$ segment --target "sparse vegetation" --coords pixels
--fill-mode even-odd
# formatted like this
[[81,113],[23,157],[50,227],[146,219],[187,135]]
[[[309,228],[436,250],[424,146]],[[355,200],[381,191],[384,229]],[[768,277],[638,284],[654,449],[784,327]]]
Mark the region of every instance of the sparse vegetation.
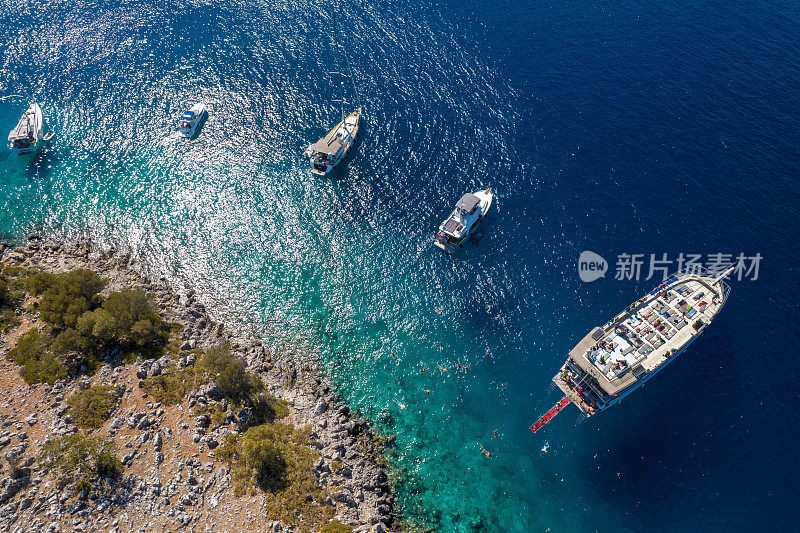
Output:
[[320,533],[352,533],[353,528],[344,524],[343,524],[336,520],[332,520],[326,524],[320,529]]
[[115,394],[117,389],[110,386],[94,386],[85,390],[77,392],[69,398],[68,403],[71,409],[70,412],[76,425],[81,427],[94,429],[100,427],[110,416],[117,404],[117,399]]
[[75,481],[77,489],[95,488],[96,483],[105,479],[113,479],[120,475],[123,469],[122,462],[115,456],[115,446],[113,440],[106,439],[99,437],[88,437],[79,432],[69,436],[55,438],[42,447],[39,454],[37,464],[40,471],[55,471],[62,486]]
[[107,283],[91,270],[79,269],[57,274],[5,267],[0,274],[0,332],[18,324],[13,308],[3,309],[5,305],[12,306],[25,299],[25,293],[42,298],[29,304],[26,310],[30,313],[38,312],[40,318],[49,326],[37,334],[26,334],[19,350],[9,355],[9,359],[25,366],[22,373],[27,382],[51,382],[71,375],[75,370],[90,373],[100,366],[100,356],[107,349],[118,347],[124,353],[136,352],[149,358],[162,354],[169,335],[169,328],[160,317],[144,291],[137,289],[127,289],[110,293],[105,299],[99,294]]
[[217,457],[230,464],[235,494],[240,495],[261,490],[266,496],[267,520],[279,520],[285,524],[298,524],[302,520],[318,529],[328,523],[334,512],[332,507],[324,504],[327,494],[320,488],[312,471],[314,462],[318,456],[308,446],[310,427],[296,428],[289,424],[270,423],[252,427],[238,437],[229,436],[216,453]]
[[57,380],[65,378],[68,374],[66,366],[58,359],[54,355],[50,349],[50,340],[47,334],[34,329],[27,332],[19,338],[16,346],[8,352],[7,358],[11,361],[21,365],[20,372],[24,380],[28,383],[44,382],[52,384]]
[[263,382],[256,375],[248,373],[244,361],[233,353],[227,343],[207,349],[198,362],[198,369],[205,373],[219,385],[226,397],[238,403],[250,399],[254,399],[257,394],[263,390]]
[[177,369],[174,365],[161,372],[160,376],[149,377],[144,380],[144,385],[143,389],[150,394],[159,402],[165,405],[174,405],[181,402],[192,390],[196,388],[199,384],[194,367],[188,367],[184,369]]
[[[40,315],[42,319],[57,328],[68,327],[74,327],[79,317],[99,304],[98,294],[106,284],[98,275],[91,271],[83,269],[77,269],[59,274],[35,284],[37,290],[44,288],[39,306]],[[35,278],[38,274],[34,274],[31,278]]]
[[[210,348],[201,354],[197,363],[178,370],[175,364],[163,370],[160,376],[149,377],[144,380],[144,389],[158,401],[166,405],[173,405],[180,402],[193,390],[209,383],[214,380],[222,391],[223,395],[235,406],[248,406],[252,412],[250,425],[254,425],[282,418],[289,414],[287,402],[263,392],[263,383],[258,376],[247,371],[244,360],[232,353],[229,345],[225,344]],[[197,406],[194,411],[198,414],[209,414],[216,423],[220,423],[225,414],[214,403],[207,406]]]

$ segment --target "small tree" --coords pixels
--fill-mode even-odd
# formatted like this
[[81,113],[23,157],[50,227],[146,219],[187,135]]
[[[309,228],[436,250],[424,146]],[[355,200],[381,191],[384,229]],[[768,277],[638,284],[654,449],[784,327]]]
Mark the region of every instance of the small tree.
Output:
[[91,349],[91,340],[74,329],[68,328],[57,335],[51,346],[52,351],[56,354],[66,354],[72,352],[85,352]]
[[43,382],[52,383],[67,376],[67,369],[61,361],[55,358],[50,349],[50,341],[47,336],[34,329],[27,332],[21,336],[15,347],[8,352],[7,358],[11,361],[21,365],[21,373],[23,378],[28,383]]
[[71,409],[71,414],[76,424],[81,427],[95,429],[101,427],[104,422],[108,419],[117,405],[115,394],[117,389],[109,386],[94,386],[76,393],[68,399],[68,403]]
[[223,344],[208,349],[200,359],[199,364],[200,369],[211,374],[226,396],[236,401],[252,399],[263,389],[263,383],[258,376],[248,373],[243,359],[233,354],[228,344]]
[[38,272],[26,278],[25,287],[26,290],[34,295],[38,296],[42,295],[45,291],[56,283],[56,276],[53,274],[45,272]]
[[79,432],[72,435],[53,439],[41,448],[38,459],[38,468],[42,471],[55,471],[61,483],[66,484],[74,482],[79,486],[91,488],[99,478],[114,478],[120,475],[123,470],[122,462],[115,455],[115,445],[113,441],[99,437],[88,437]]
[[39,308],[42,319],[57,327],[75,327],[79,317],[96,306],[97,302],[97,295],[106,284],[98,275],[91,271],[83,269],[79,269],[57,275],[43,293]]

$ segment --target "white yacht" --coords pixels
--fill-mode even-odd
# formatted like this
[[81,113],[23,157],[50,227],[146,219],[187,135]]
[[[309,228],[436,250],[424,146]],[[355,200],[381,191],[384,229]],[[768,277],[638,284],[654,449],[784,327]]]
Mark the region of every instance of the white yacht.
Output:
[[191,138],[196,133],[198,126],[206,112],[206,106],[202,103],[196,103],[188,110],[183,113],[179,121],[179,127],[178,134],[185,138]]
[[41,109],[37,103],[33,102],[22,116],[17,125],[9,134],[8,139],[10,149],[14,152],[20,154],[30,153],[36,150],[37,146],[43,139],[43,135],[44,123]]
[[339,164],[351,149],[358,135],[362,109],[358,110],[345,117],[324,137],[309,147],[303,154],[310,159],[311,171],[314,175],[325,176]]
[[464,242],[479,223],[483,221],[493,203],[494,195],[489,188],[472,193],[465,194],[458,202],[453,212],[440,226],[434,238],[435,245],[446,251],[454,251],[458,248],[463,247]]
[[603,411],[616,404],[642,386],[688,348],[714,319],[727,300],[730,290],[724,279],[733,271],[733,266],[716,277],[699,269],[674,275],[628,307],[604,325],[593,329],[570,351],[568,359],[552,380],[565,396],[530,428],[534,433],[571,402],[587,416]]

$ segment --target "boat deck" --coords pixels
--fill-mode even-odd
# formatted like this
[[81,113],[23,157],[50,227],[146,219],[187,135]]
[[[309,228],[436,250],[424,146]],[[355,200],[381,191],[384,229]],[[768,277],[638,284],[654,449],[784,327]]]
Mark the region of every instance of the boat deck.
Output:
[[[635,383],[645,374],[654,371],[688,343],[709,324],[725,302],[727,286],[720,282],[714,285],[712,279],[696,274],[685,274],[670,279],[630,306],[601,328],[597,328],[583,338],[571,352],[568,361],[553,380],[571,400],[583,410],[588,403],[581,397],[584,388],[592,389],[597,397],[617,395]],[[591,381],[577,381],[573,378],[581,374],[592,376],[602,390],[597,390]]]

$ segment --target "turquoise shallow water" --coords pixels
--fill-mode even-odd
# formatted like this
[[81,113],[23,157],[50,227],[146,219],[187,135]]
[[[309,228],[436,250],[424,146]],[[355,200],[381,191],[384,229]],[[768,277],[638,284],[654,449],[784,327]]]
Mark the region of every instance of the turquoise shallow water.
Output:
[[[148,1],[2,3],[0,92],[35,94],[58,137],[38,156],[19,158],[0,151],[0,232],[16,239],[37,223],[69,238],[87,232],[98,242],[130,250],[155,277],[164,276],[178,289],[193,287],[215,313],[265,338],[277,350],[316,353],[344,397],[397,439],[388,456],[398,488],[399,508],[407,520],[441,531],[775,530],[787,527],[799,509],[793,497],[796,378],[800,373],[790,340],[797,339],[797,266],[788,244],[798,238],[798,74],[797,7],[789,4],[601,3],[587,4],[348,2],[339,16],[365,109],[366,134],[345,168],[332,179],[312,179],[299,154],[338,119],[332,99],[343,91],[326,72],[345,68],[332,53],[330,9],[312,2],[185,2],[168,6]],[[557,399],[548,382],[575,342],[653,285],[607,279],[586,286],[576,278],[576,256],[586,248],[612,259],[617,253],[763,253],[761,280],[736,284],[723,314],[686,355],[620,407],[584,422],[569,410],[535,438],[526,428]],[[463,192],[487,186],[498,191],[498,204],[479,243],[447,257],[431,246],[432,231]],[[197,140],[182,142],[171,137],[179,111],[200,99],[211,112]],[[12,128],[26,102],[11,98],[0,102],[0,132]],[[480,452],[479,443],[493,452],[489,461]]]

